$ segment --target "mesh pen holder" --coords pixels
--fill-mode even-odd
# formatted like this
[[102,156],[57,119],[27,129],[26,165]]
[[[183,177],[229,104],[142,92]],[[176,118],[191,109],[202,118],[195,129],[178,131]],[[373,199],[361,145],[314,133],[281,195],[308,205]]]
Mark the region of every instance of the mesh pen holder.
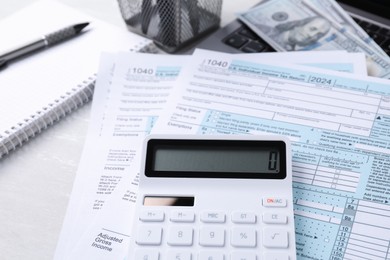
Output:
[[222,0],[118,0],[118,2],[122,16],[130,31],[140,34],[153,40],[157,46],[167,52],[172,53],[196,40],[219,27],[221,11]]

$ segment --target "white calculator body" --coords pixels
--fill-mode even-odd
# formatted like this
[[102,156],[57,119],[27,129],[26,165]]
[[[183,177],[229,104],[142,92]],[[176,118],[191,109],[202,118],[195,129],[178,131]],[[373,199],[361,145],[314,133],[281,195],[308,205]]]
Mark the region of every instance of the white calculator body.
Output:
[[294,220],[293,212],[290,140],[280,136],[203,136],[187,135],[183,136],[167,135],[153,135],[146,138],[140,176],[140,182],[133,228],[133,235],[130,244],[129,259],[140,260],[296,260]]

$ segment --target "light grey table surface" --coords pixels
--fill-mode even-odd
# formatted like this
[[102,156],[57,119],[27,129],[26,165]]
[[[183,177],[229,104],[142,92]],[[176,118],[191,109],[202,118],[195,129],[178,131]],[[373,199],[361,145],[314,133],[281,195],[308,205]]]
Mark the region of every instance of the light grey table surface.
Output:
[[[52,259],[61,229],[71,191],[87,132],[91,103],[89,103],[46,130],[0,161],[0,259]],[[116,0],[57,0],[97,18],[120,27],[127,29],[120,15],[119,8]],[[258,1],[252,0],[224,0],[223,4],[221,26],[235,18],[235,12],[245,10]],[[0,20],[33,2],[38,0],[0,0]]]

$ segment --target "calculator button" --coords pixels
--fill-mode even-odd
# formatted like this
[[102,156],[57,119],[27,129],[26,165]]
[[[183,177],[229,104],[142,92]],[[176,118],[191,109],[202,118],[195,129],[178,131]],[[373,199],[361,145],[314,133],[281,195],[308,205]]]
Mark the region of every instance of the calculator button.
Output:
[[139,226],[136,239],[136,243],[140,245],[160,245],[161,243],[162,233],[162,229],[161,227],[151,226]]
[[263,243],[265,247],[270,248],[288,248],[288,232],[283,229],[269,228],[265,228],[263,234]]
[[202,246],[213,246],[220,247],[224,246],[225,242],[225,230],[221,227],[203,227],[200,229],[199,244]]
[[280,213],[264,213],[263,216],[263,222],[267,224],[287,224],[287,215]]
[[258,260],[256,254],[251,252],[239,251],[234,251],[236,252],[232,252],[230,260]]
[[148,249],[149,250],[142,249],[138,249],[135,253],[135,259],[133,260],[159,260],[159,252]]
[[167,254],[167,259],[172,260],[192,260],[192,256],[191,253],[185,251],[181,251],[170,250]]
[[140,213],[139,218],[140,220],[146,222],[160,222],[164,221],[164,213],[163,211],[153,210],[144,210]]
[[207,223],[224,223],[225,221],[225,215],[223,212],[215,211],[205,211],[207,212],[202,212],[201,219],[202,222]]
[[224,254],[222,252],[212,251],[201,251],[198,256],[198,260],[224,260]]
[[252,228],[246,227],[236,227],[232,229],[231,238],[231,245],[235,247],[256,247],[256,232],[257,231]]
[[170,220],[173,222],[194,222],[195,218],[195,216],[194,212],[188,211],[174,211],[171,213]]
[[263,206],[268,207],[286,207],[287,205],[287,200],[282,198],[274,197],[266,197],[268,198],[263,198],[262,202]]
[[193,231],[192,227],[188,227],[184,226],[183,227],[179,226],[174,226],[169,229],[169,230],[167,243],[172,246],[191,246],[193,243]]
[[254,213],[250,212],[233,212],[232,217],[232,221],[233,223],[242,224],[255,224],[256,222],[256,216]]
[[288,260],[290,259],[288,255],[289,254],[284,253],[274,252],[268,252],[264,254],[264,260]]

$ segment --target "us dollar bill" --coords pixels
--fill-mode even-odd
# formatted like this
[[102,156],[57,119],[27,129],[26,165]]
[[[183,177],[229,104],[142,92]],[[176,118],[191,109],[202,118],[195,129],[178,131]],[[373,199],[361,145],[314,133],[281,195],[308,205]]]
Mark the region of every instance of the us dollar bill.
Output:
[[358,37],[371,47],[378,51],[381,55],[388,56],[386,52],[364,31],[342,7],[334,0],[312,0],[308,1],[302,1],[303,4],[310,4],[312,1],[312,5],[316,7],[318,12],[328,15],[330,18],[341,26],[341,30],[347,31],[353,35],[355,35]]
[[278,51],[293,51],[316,50],[326,51],[327,50],[345,50],[349,52],[362,52],[366,55],[368,74],[377,77],[390,78],[390,58],[382,54],[374,48],[370,46],[358,37],[347,31],[337,22],[315,5],[316,1],[312,0],[270,0],[238,15],[239,19],[243,22]]

